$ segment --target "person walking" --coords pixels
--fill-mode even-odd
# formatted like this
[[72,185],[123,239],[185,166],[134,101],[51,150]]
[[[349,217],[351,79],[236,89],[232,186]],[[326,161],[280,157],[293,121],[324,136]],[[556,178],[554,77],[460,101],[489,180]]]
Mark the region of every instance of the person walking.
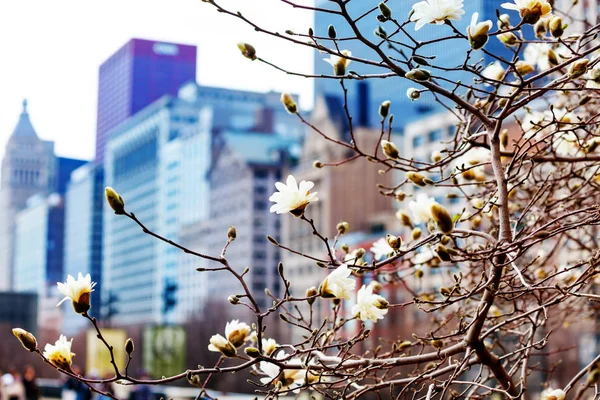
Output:
[[23,376],[23,384],[25,392],[25,400],[39,400],[40,396],[40,390],[37,381],[36,374],[34,369],[31,365],[27,365],[24,369]]

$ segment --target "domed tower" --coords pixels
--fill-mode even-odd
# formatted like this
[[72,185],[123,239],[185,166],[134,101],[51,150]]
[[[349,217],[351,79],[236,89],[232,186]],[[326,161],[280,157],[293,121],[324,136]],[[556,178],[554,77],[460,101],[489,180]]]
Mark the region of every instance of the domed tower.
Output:
[[17,212],[25,208],[27,199],[36,194],[40,193],[47,194],[52,190],[55,180],[56,161],[54,154],[54,142],[41,140],[38,136],[30,120],[26,100],[23,100],[23,109],[16,126],[7,143],[3,160],[0,178],[0,291],[10,290],[12,286],[12,274],[14,254],[15,219]]

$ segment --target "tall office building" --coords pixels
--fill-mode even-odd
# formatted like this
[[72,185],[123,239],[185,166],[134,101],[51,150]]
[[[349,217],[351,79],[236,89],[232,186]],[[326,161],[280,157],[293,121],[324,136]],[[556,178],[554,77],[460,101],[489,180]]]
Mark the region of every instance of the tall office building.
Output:
[[36,293],[40,298],[50,294],[57,282],[64,280],[63,275],[64,202],[64,200],[60,195],[54,193],[48,196],[38,194],[28,199],[26,208],[18,213],[16,219],[14,275],[14,290],[18,292]]
[[[346,80],[345,84],[348,89],[348,104],[355,125],[375,127],[380,123],[378,108],[384,100],[391,100],[392,104],[391,113],[395,114],[394,126],[402,129],[406,123],[420,119],[425,115],[443,110],[431,94],[424,93],[420,99],[414,102],[407,98],[406,92],[409,87],[419,87],[419,84],[400,77],[392,77],[384,79],[371,79],[362,81]],[[466,40],[452,40],[433,43],[422,46],[417,53],[422,56],[435,56],[432,64],[447,67],[459,67],[464,61],[469,45]],[[461,32],[465,32],[473,12],[479,12],[479,22],[488,19],[496,21],[495,10],[501,6],[499,2],[472,0],[464,3],[465,13],[461,21],[451,21]],[[316,12],[315,17],[315,35],[327,37],[327,30],[330,23],[335,26],[339,39],[357,36],[342,17],[330,13]],[[425,41],[445,36],[453,36],[451,28],[444,25],[427,25],[415,33],[413,23],[404,27],[416,40]],[[378,12],[374,12],[358,21],[357,25],[365,37],[375,43],[381,41],[373,33],[380,25],[390,33],[395,30],[392,23],[380,23],[376,18]],[[382,59],[372,50],[357,40],[338,41],[340,48],[351,50],[354,56],[378,61]],[[343,93],[338,79],[315,79],[315,98],[322,94],[333,95],[342,98]],[[407,19],[413,3],[402,0],[391,0],[387,3],[396,19],[402,20]],[[436,75],[468,84],[473,83],[473,75],[459,71],[441,71],[425,66]],[[356,18],[376,6],[377,2],[357,1],[348,3],[347,7],[351,15]],[[348,68],[362,75],[391,72],[385,69],[353,62]],[[322,60],[326,55],[316,52],[314,68],[315,74],[333,75],[331,65]],[[506,48],[495,38],[491,38],[485,48],[495,54],[507,54]],[[326,0],[316,0],[316,7],[332,9],[338,6]],[[492,61],[481,51],[474,51],[471,55],[471,63],[481,58],[486,58],[486,62]],[[393,39],[402,43],[412,44],[411,39],[399,32]],[[381,49],[392,58],[403,58],[400,54],[389,49],[384,45]],[[454,85],[439,79],[438,83],[449,89],[453,89]],[[410,49],[404,48],[404,52],[410,56]],[[331,43],[323,42],[325,46]]]
[[23,109],[18,122],[7,143],[2,165],[0,196],[0,290],[10,290],[12,286],[12,273],[14,265],[15,233],[15,222],[17,213],[25,208],[27,200],[32,196],[38,193],[47,194],[52,191],[55,184],[56,163],[54,153],[54,142],[42,140],[38,136],[30,120],[27,108],[27,101],[23,101]]
[[[280,250],[267,241],[266,236],[271,235],[279,240],[281,216],[269,212],[270,204],[268,200],[276,182],[282,180],[283,172],[290,162],[298,158],[300,151],[300,140],[269,132],[225,131],[214,137],[212,165],[208,174],[210,186],[210,219],[184,226],[181,240],[188,247],[212,255],[218,254],[225,244],[229,226],[236,226],[237,238],[227,249],[227,258],[231,266],[240,273],[248,266],[249,271],[244,278],[260,307],[265,308],[272,304],[272,299],[265,294],[266,287],[275,295],[279,295],[281,280],[278,275],[277,266],[280,260]],[[216,304],[224,304],[228,296],[240,292],[239,283],[232,279],[228,272],[199,273],[196,267],[215,268],[215,263],[182,253],[180,258],[177,318],[181,322],[191,318],[207,317],[207,309]],[[242,317],[247,310],[239,307],[232,316]]]
[[85,161],[57,156],[56,161],[56,181],[52,187],[53,191],[50,195],[39,193],[31,197],[27,200],[25,208],[18,212],[16,216],[15,233],[13,279],[14,290],[20,292],[36,292],[40,298],[56,294],[55,288],[56,282],[64,281],[63,259],[64,249],[64,218],[65,214],[64,191],[68,177],[74,169],[82,165]]
[[[212,136],[228,129],[249,131],[274,132],[279,126],[286,132],[284,136],[293,137],[302,131],[297,121],[292,121],[279,102],[279,95],[274,93],[256,93],[199,86],[191,83],[181,88],[177,97],[165,96],[148,106],[111,131],[105,158],[105,182],[116,189],[125,199],[127,210],[134,213],[150,229],[175,241],[179,240],[183,225],[192,224],[209,217],[209,184],[207,176],[211,163]],[[113,319],[117,323],[129,324],[149,322],[170,322],[174,316],[170,313],[164,314],[163,292],[177,281],[180,258],[180,251],[145,234],[130,220],[107,209],[104,213],[103,270],[103,296],[108,294],[108,288],[116,294],[112,307],[117,312]]]
[[[68,274],[75,276],[80,272],[85,275],[89,273],[96,285],[91,297],[92,307],[90,314],[100,319],[109,317],[105,314],[100,314],[101,306],[103,301],[101,297],[102,289],[102,204],[105,200],[102,194],[104,186],[103,166],[95,166],[92,161],[75,170],[71,173],[65,196],[64,249],[64,277]],[[64,325],[63,332],[68,335],[74,335],[83,327],[87,325],[85,320],[69,310],[64,316]],[[70,308],[71,304],[66,304],[64,308]]]
[[122,122],[165,94],[175,95],[181,85],[189,81],[195,80],[196,72],[196,47],[192,46],[139,39],[131,39],[100,66],[99,75],[96,148],[96,164],[101,164],[104,158],[105,147],[108,140],[107,133]]

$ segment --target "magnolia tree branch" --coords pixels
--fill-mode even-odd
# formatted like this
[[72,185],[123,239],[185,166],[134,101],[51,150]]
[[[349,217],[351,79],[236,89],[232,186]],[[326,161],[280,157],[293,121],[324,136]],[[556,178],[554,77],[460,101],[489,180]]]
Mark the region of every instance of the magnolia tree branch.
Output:
[[[344,220],[332,228],[310,216],[318,185],[290,177],[272,190],[273,209],[293,227],[303,223],[318,247],[310,251],[297,247],[293,240],[267,237],[270,244],[314,267],[315,286],[299,289],[292,283],[286,262],[276,266],[282,289],[265,288],[271,305],[264,307],[248,282],[249,269],[230,263],[227,250],[236,246],[236,228],[223,233],[224,244],[219,254],[205,254],[186,247],[146,227],[134,213],[125,209],[126,200],[110,187],[105,195],[117,218],[126,216],[146,234],[210,264],[197,273],[225,271],[241,291],[223,295],[231,307],[242,307],[247,320],[223,321],[224,335],[216,331],[206,346],[220,357],[216,363],[158,379],[140,379],[128,373],[129,362],[136,356],[132,343],[124,344],[129,357],[124,372],[119,369],[112,350],[96,320],[88,315],[93,284],[88,276],[58,284],[76,312],[88,319],[111,356],[114,377],[94,381],[72,373],[70,343],[65,337],[41,351],[31,333],[14,330],[24,347],[38,354],[46,363],[108,397],[93,385],[112,383],[161,385],[185,379],[204,396],[218,375],[251,371],[251,389],[269,399],[306,390],[329,399],[375,397],[435,399],[456,398],[484,398],[496,394],[519,399],[532,390],[531,377],[538,374],[544,381],[547,398],[559,399],[575,389],[577,399],[600,380],[599,358],[573,374],[562,390],[550,381],[554,360],[569,349],[555,340],[567,322],[598,318],[598,242],[600,170],[600,106],[599,24],[584,23],[571,7],[560,11],[545,0],[510,3],[503,8],[518,10],[518,22],[501,8],[495,21],[474,21],[462,32],[454,21],[468,16],[460,3],[438,10],[439,2],[416,2],[410,15],[403,15],[386,1],[353,12],[361,0],[331,0],[317,7],[287,0],[280,2],[301,12],[329,14],[351,34],[339,38],[335,26],[309,28],[306,33],[279,32],[230,8],[234,1],[201,0],[214,9],[284,43],[313,49],[330,56],[331,74],[302,73],[260,56],[260,48],[244,42],[237,44],[244,57],[281,73],[315,79],[338,80],[348,132],[333,132],[300,112],[292,95],[282,93],[282,106],[324,145],[323,160],[304,160],[319,168],[348,168],[350,163],[377,164],[382,175],[392,175],[391,183],[357,182],[363,191],[370,188],[395,201],[397,222],[369,250],[342,243],[353,228]],[[367,134],[356,127],[349,102],[352,80],[369,81],[377,79],[408,81],[415,86],[406,93],[413,102],[430,95],[453,120],[455,135],[431,144],[431,159],[421,159],[394,141],[400,140],[392,118],[396,105],[385,101],[379,107],[379,125]],[[445,66],[430,49],[434,45],[467,47],[465,54]],[[295,337],[266,337],[275,320],[288,325]],[[371,18],[381,24],[372,37],[360,27]],[[490,41],[501,41],[508,51],[497,55],[487,47]],[[434,32],[428,40],[418,41],[417,28]],[[432,196],[441,191],[453,204],[442,204]],[[416,326],[403,323],[407,315],[421,316]],[[352,54],[343,48],[348,42],[363,49]],[[580,33],[572,30],[571,22],[585,27]],[[392,322],[381,330],[382,318]],[[584,385],[575,386],[587,375]]]

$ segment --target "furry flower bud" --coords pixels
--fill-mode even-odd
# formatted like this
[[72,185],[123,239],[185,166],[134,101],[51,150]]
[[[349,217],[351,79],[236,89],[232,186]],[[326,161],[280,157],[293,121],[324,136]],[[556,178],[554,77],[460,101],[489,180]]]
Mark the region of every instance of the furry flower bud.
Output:
[[282,93],[281,95],[281,99],[280,99],[284,106],[286,110],[289,114],[296,114],[298,110],[298,109],[297,105],[292,96],[288,93]]
[[431,207],[431,214],[433,219],[436,223],[438,227],[442,232],[447,234],[452,232],[454,225],[451,217],[447,210],[443,206],[438,203],[434,203]]
[[381,146],[384,153],[388,158],[393,159],[397,159],[399,156],[399,152],[396,146],[392,142],[385,140],[381,140]]
[[237,43],[238,48],[241,52],[243,56],[251,60],[256,60],[257,58],[256,53],[256,49],[251,45],[247,43],[246,43],[241,42]]
[[125,213],[124,202],[123,198],[111,187],[106,186],[105,191],[105,196],[107,201],[109,205],[117,215],[121,215]]
[[17,338],[21,343],[24,348],[29,351],[32,352],[36,351],[37,347],[37,341],[34,335],[27,331],[23,329],[19,328],[15,328],[11,331]]

